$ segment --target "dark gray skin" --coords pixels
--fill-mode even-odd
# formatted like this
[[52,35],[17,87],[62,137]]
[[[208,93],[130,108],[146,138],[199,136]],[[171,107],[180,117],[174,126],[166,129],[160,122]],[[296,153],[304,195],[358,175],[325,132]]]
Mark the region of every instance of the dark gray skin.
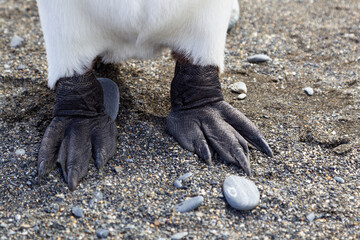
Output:
[[[176,65],[174,78],[171,87],[171,103],[172,109],[167,119],[168,130],[180,144],[184,148],[196,153],[200,158],[211,164],[214,153],[218,154],[221,159],[241,166],[247,174],[251,176],[248,143],[272,157],[271,150],[260,132],[254,124],[241,113],[223,100],[217,66],[202,66],[194,65],[187,61],[178,60]],[[65,179],[71,191],[75,190],[80,180],[87,174],[91,157],[95,159],[97,168],[101,169],[108,160],[115,153],[117,132],[114,120],[105,113],[103,90],[100,83],[96,79],[93,72],[70,78],[59,79],[56,89],[56,97],[54,111],[54,118],[46,131],[40,147],[38,162],[38,172],[40,178],[46,175],[55,167],[57,162],[60,163]]]

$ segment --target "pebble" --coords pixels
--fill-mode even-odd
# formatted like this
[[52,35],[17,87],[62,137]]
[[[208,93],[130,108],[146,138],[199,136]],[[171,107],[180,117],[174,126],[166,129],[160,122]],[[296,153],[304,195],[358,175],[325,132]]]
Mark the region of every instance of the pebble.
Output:
[[174,181],[174,187],[177,188],[183,188],[183,186],[182,181],[187,179],[193,175],[193,173],[191,172],[186,173],[184,174]]
[[260,195],[258,190],[255,184],[251,181],[245,178],[233,175],[227,177],[224,182],[223,187],[224,194],[227,201],[233,208],[240,210],[250,210],[254,208],[259,204],[260,200]]
[[309,213],[306,217],[309,222],[311,222],[315,219],[315,215],[312,211],[311,213]]
[[170,239],[173,240],[178,240],[182,239],[188,235],[188,232],[180,232],[178,233],[177,233],[171,236]]
[[32,183],[29,181],[28,181],[25,183],[29,186],[31,186]]
[[18,36],[14,36],[11,40],[10,43],[10,47],[12,48],[16,48],[18,47],[23,43],[24,39]]
[[72,213],[75,217],[80,218],[81,218],[85,215],[83,215],[83,211],[80,207],[74,206],[76,207],[72,207]]
[[17,156],[21,156],[25,155],[25,150],[23,149],[17,149],[15,152],[15,153]]
[[100,238],[105,238],[109,235],[109,231],[108,229],[100,228],[96,230],[96,235]]
[[258,63],[270,61],[272,59],[268,56],[263,54],[256,54],[258,55],[254,55],[247,58],[247,61],[251,63]]
[[344,183],[345,182],[343,178],[339,177],[334,177],[335,180],[340,183]]
[[235,83],[230,85],[229,87],[231,90],[232,91],[236,93],[247,93],[247,88],[245,83],[243,82],[237,82]]
[[103,195],[102,192],[98,191],[99,192],[95,192],[94,195],[94,200],[97,201],[101,201],[103,199]]
[[246,98],[246,94],[244,93],[240,94],[237,96],[237,99],[242,100]]
[[21,215],[17,214],[15,216],[15,220],[18,221],[21,219]]
[[200,206],[204,199],[202,196],[198,196],[196,197],[195,197],[188,199],[183,202],[176,205],[175,206],[174,208],[176,212],[178,212],[182,213],[191,211],[195,209]]
[[304,88],[304,92],[309,96],[311,96],[315,93],[314,92],[313,88],[309,87],[305,87],[307,88]]
[[19,70],[23,70],[27,67],[26,66],[22,64],[18,66],[17,69]]
[[11,66],[7,64],[5,64],[4,67],[5,69],[9,69]]

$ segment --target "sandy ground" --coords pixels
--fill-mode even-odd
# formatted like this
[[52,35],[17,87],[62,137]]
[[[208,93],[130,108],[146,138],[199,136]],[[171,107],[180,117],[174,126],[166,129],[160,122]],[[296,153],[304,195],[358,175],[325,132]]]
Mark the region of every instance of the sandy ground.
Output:
[[[174,64],[168,52],[151,61],[130,61],[117,65],[97,65],[98,76],[110,77],[119,85],[122,103],[117,121],[119,133],[117,153],[99,174],[93,164],[88,175],[74,192],[69,191],[58,168],[39,183],[36,170],[37,153],[44,130],[50,121],[54,95],[46,86],[47,71],[44,44],[35,1],[0,0],[0,150],[0,239],[61,238],[68,239],[97,238],[96,231],[101,228],[109,230],[109,239],[167,239],[179,232],[184,232],[184,239],[360,239],[360,38],[360,0],[272,0],[241,0],[241,18],[228,35],[225,64],[226,69],[222,77],[223,92],[227,101],[244,113],[262,130],[275,154],[274,158],[268,158],[256,150],[251,151],[252,180],[257,184],[261,195],[261,204],[251,211],[243,212],[232,209],[225,201],[222,191],[222,183],[226,177],[232,174],[244,176],[243,170],[219,160],[212,166],[207,165],[195,155],[182,149],[168,133],[165,126],[165,118],[170,110],[169,93]],[[197,210],[181,214],[173,211],[174,205],[190,197],[202,195],[206,200]],[[240,102],[227,86],[237,81],[246,82],[248,89],[248,97]],[[189,171],[195,173],[186,189],[175,189],[172,184],[177,177]],[[268,54],[273,60],[264,64],[249,64],[246,57],[258,53]],[[10,49],[10,41],[16,34],[25,40],[19,48]],[[70,211],[76,205],[85,212],[82,218],[75,218]],[[309,96],[304,93],[304,87],[312,87],[315,95]],[[345,183],[337,182],[333,177],[341,177]],[[20,150],[26,151],[23,155],[15,155]]]

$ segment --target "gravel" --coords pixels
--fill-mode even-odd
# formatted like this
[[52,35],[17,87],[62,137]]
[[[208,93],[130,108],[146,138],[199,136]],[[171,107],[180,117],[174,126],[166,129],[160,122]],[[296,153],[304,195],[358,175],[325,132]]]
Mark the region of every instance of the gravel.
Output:
[[[174,69],[169,50],[157,58],[145,61],[133,60],[116,65],[97,65],[97,76],[111,78],[119,86],[121,97],[119,113],[116,122],[119,134],[116,152],[100,172],[91,161],[88,175],[81,181],[78,190],[70,192],[58,166],[44,179],[37,178],[37,154],[43,134],[52,117],[54,93],[46,87],[47,69],[44,42],[35,0],[23,1],[0,1],[0,50],[0,226],[0,239],[94,239],[98,228],[110,230],[108,238],[121,239],[168,239],[178,232],[188,232],[187,239],[359,239],[360,225],[360,145],[359,141],[360,131],[359,45],[360,37],[360,7],[357,0],[280,1],[242,0],[240,20],[229,33],[225,53],[225,70],[221,77],[224,98],[249,118],[260,129],[275,154],[270,158],[250,147],[249,155],[253,175],[247,178],[255,183],[260,193],[261,204],[250,211],[239,211],[228,205],[222,191],[222,184],[228,175],[246,176],[242,169],[215,157],[211,167],[194,154],[181,148],[166,130],[166,117],[170,109],[170,85]],[[204,202],[195,210],[183,214],[173,210],[177,203],[196,196],[204,196]],[[244,102],[237,100],[236,95],[227,89],[229,85],[240,81],[244,82],[251,91]],[[185,172],[193,172],[190,185],[184,189],[174,189],[174,180]],[[273,59],[265,64],[252,64],[246,61],[247,57],[259,53],[267,54]],[[86,214],[79,220],[71,214],[71,206],[80,206]],[[25,39],[20,47],[10,48],[10,40],[17,35]],[[309,98],[302,90],[309,85],[317,92]],[[95,192],[102,192],[103,198],[89,206]],[[310,223],[306,217],[312,211],[317,217]],[[18,149],[24,149],[26,154],[18,156],[14,153]],[[345,178],[342,185],[333,179],[337,176]],[[20,64],[27,65],[24,70],[16,70]],[[16,214],[22,215],[19,222],[14,219]]]
[[309,222],[311,222],[315,219],[315,215],[312,211],[311,213],[309,213],[306,217]]

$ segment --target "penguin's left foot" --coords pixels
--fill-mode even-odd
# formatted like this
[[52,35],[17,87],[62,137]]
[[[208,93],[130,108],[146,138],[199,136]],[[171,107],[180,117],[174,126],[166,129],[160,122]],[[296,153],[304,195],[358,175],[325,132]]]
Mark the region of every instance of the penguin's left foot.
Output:
[[229,104],[223,101],[217,68],[212,66],[201,66],[193,65],[187,62],[182,63],[178,61],[176,65],[175,74],[171,87],[171,101],[172,109],[167,119],[168,130],[180,144],[183,147],[193,152],[210,164],[212,161],[212,157],[215,152],[224,160],[238,165],[242,167],[248,175],[251,175],[248,144],[249,143],[269,156],[273,156],[271,149],[258,129],[247,117]]

